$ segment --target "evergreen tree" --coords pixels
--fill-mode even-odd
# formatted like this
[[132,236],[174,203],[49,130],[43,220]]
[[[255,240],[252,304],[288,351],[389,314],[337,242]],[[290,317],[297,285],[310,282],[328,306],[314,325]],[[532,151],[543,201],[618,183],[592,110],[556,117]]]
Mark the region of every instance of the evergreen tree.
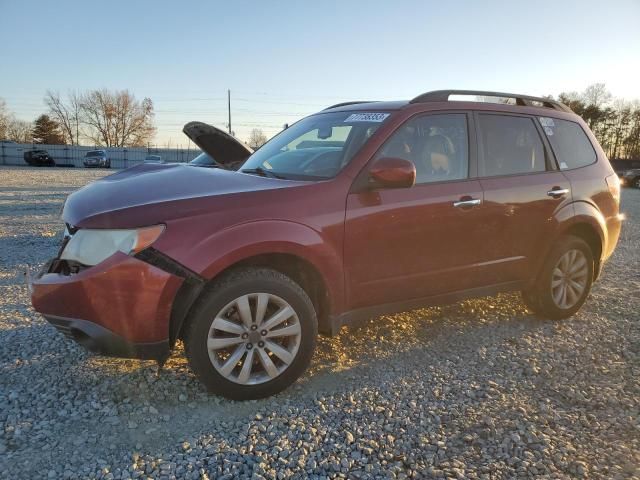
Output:
[[61,131],[60,126],[56,121],[52,119],[48,115],[43,114],[34,121],[33,137],[36,144],[65,144],[64,137]]

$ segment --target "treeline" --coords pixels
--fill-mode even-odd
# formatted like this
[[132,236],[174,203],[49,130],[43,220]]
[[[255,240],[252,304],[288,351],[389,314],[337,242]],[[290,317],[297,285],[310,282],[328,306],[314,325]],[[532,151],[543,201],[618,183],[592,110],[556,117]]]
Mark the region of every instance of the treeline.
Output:
[[640,159],[640,101],[636,99],[632,101],[613,97],[602,82],[588,87],[582,92],[563,92],[558,96],[558,100],[567,105],[577,114],[583,118],[595,135],[607,155],[611,159]]
[[143,146],[151,142],[155,134],[153,102],[148,98],[138,101],[129,91],[111,91],[104,89],[81,93],[71,92],[65,97],[56,92],[47,91],[44,101],[49,110],[32,122],[17,119],[7,108],[5,102],[0,98],[0,140],[7,140],[21,143],[62,144],[79,145],[83,143],[108,147],[124,147]]

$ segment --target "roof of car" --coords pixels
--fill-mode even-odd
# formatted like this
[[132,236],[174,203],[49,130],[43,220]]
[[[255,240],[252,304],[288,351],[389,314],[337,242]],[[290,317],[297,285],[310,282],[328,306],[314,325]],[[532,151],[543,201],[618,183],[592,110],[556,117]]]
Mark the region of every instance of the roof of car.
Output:
[[[322,111],[369,111],[376,110],[381,111],[399,110],[406,106],[418,104],[430,105],[454,102],[459,105],[463,103],[465,108],[469,108],[469,105],[474,104],[478,110],[486,109],[486,105],[500,105],[517,110],[523,108],[534,108],[544,110],[548,112],[574,113],[569,107],[551,98],[541,97],[536,97],[528,95],[499,92],[472,90],[439,90],[424,93],[408,101],[353,101],[340,103],[327,107]],[[496,99],[511,99],[512,103],[505,103],[487,100],[487,97]],[[449,97],[462,97],[471,97],[467,100],[453,99]]]

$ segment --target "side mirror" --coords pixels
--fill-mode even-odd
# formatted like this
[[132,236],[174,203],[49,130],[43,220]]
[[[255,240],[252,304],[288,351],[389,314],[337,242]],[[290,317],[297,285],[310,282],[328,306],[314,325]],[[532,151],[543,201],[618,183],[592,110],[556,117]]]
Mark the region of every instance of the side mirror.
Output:
[[411,161],[399,158],[391,157],[383,157],[374,162],[369,171],[370,186],[374,188],[408,188],[414,185],[416,177],[416,170],[414,165]]

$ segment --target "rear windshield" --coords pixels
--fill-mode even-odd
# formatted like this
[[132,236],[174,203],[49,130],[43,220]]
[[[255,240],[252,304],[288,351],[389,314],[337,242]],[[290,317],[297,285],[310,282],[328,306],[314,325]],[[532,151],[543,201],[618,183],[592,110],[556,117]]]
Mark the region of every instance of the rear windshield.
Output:
[[386,112],[333,112],[313,115],[298,122],[275,137],[253,154],[245,163],[240,170],[261,169],[276,176],[288,179],[317,180],[332,178],[347,165],[364,144],[391,114]]
[[102,151],[89,151],[91,152],[87,152],[86,157],[100,157],[105,155],[106,154]]

